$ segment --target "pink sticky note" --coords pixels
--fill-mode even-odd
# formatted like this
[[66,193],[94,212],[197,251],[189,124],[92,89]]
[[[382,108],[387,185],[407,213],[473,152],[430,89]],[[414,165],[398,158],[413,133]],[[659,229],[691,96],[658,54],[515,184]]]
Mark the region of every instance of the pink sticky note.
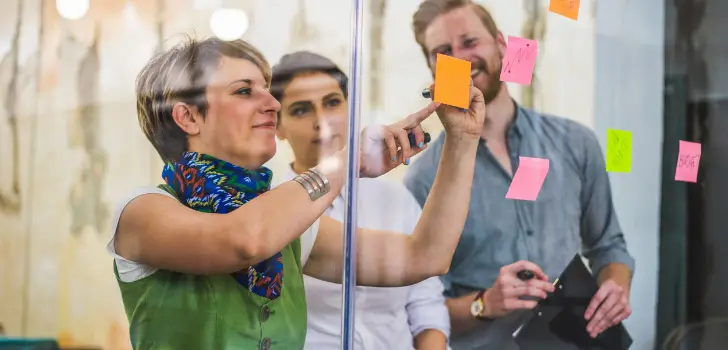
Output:
[[500,80],[506,82],[511,82],[526,85],[530,85],[532,80],[532,76],[535,65],[536,57],[538,53],[538,41],[513,36],[509,36],[505,55],[503,59]]
[[679,143],[679,153],[675,176],[675,181],[693,182],[693,183],[697,182],[698,168],[701,155],[701,144],[692,142],[684,141],[680,140]]
[[519,157],[519,165],[511,183],[510,187],[506,195],[506,199],[511,199],[535,201],[538,195],[549,170],[549,160],[547,159],[524,157]]

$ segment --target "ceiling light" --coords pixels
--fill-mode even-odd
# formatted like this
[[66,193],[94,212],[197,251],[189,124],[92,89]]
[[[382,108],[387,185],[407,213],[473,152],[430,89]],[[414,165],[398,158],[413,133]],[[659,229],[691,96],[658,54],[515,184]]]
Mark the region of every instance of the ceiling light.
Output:
[[66,19],[71,20],[78,20],[86,15],[90,7],[90,0],[56,0],[56,8],[60,16]]
[[210,18],[210,28],[215,36],[223,40],[230,41],[238,39],[242,37],[248,29],[249,23],[248,17],[244,11],[240,9],[223,8],[214,11]]

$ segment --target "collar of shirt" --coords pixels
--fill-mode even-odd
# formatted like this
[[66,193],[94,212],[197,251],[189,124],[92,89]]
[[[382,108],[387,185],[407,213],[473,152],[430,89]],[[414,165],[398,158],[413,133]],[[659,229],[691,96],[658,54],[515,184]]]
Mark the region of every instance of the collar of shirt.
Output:
[[[514,173],[519,164],[519,156],[521,153],[521,148],[524,143],[525,138],[529,136],[532,129],[533,121],[534,116],[530,115],[529,111],[523,108],[513,100],[515,112],[514,120],[509,125],[506,131],[506,141],[513,173]],[[482,139],[482,143],[483,147],[478,149],[479,152],[484,152],[485,158],[479,157],[480,160],[488,159],[487,154],[489,153],[486,139]],[[501,170],[506,174],[505,170]]]
[[[507,139],[517,138],[521,138],[529,130],[531,122],[531,117],[526,109],[522,108],[519,104],[514,101],[512,101],[514,105],[515,109],[514,119],[509,125],[506,131]],[[488,141],[483,139],[484,143]]]

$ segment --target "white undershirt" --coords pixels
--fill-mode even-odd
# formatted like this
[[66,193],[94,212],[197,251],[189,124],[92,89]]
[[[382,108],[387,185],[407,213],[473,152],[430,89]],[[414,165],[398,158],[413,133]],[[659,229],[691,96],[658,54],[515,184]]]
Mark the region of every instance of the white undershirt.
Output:
[[[449,317],[443,294],[444,288],[439,278],[434,277],[413,285],[404,287],[380,288],[360,286],[356,288],[354,342],[354,350],[413,350],[413,338],[423,331],[430,329],[438,330],[449,337],[450,327]],[[421,211],[419,204],[410,192],[402,185],[379,179],[360,178],[358,182],[358,199],[357,226],[361,228],[399,232],[410,235],[418,221]],[[304,281],[307,303],[307,322],[308,328],[304,350],[340,350],[341,325],[342,286],[304,275]],[[340,222],[344,220],[346,204],[341,193],[324,214]],[[295,173],[290,167],[278,177],[278,181],[285,182],[297,177]]]
[[[138,197],[144,195],[162,195],[177,199],[167,192],[156,187],[151,187],[147,186],[134,189],[120,201],[116,207],[112,221],[112,236],[107,245],[107,250],[114,258],[120,280],[123,282],[132,282],[140,280],[155,273],[158,269],[148,265],[129,260],[117,254],[115,250],[115,237],[119,221],[124,208],[132,201]],[[301,235],[301,257],[302,267],[307,261],[312,249],[318,233],[319,220],[318,219]]]

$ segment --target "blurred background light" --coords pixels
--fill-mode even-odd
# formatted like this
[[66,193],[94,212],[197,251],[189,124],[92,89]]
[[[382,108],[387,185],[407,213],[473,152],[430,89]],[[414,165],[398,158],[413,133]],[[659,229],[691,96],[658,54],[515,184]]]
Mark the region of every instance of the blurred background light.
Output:
[[248,17],[244,11],[240,9],[222,8],[214,11],[210,18],[210,28],[214,35],[223,40],[231,41],[241,38],[248,29],[249,23]]
[[86,15],[90,7],[90,0],[56,0],[56,8],[60,16],[66,19],[71,20],[78,20]]

